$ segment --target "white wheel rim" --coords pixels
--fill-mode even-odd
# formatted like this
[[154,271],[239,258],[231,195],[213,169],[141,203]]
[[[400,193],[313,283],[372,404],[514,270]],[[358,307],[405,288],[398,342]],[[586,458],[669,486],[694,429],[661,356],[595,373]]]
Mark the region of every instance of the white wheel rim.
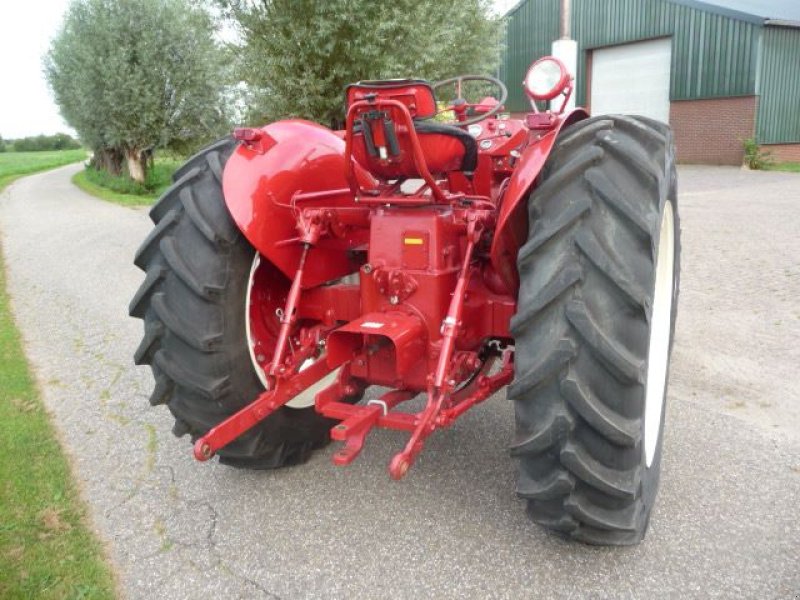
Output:
[[645,396],[644,435],[644,447],[646,466],[650,467],[654,458],[659,439],[664,405],[670,341],[674,280],[675,245],[674,241],[674,216],[672,202],[666,201],[662,216],[655,273],[655,283],[648,354]]
[[[253,336],[250,317],[252,288],[254,283],[255,274],[260,264],[260,254],[256,252],[250,269],[246,295],[245,313],[247,346],[252,365],[259,380],[266,390],[269,386],[266,373],[257,360],[255,352],[255,340]],[[286,403],[285,406],[295,409],[305,409],[314,405],[316,394],[333,383],[339,371],[334,371]],[[313,364],[312,360],[308,360],[301,366],[300,371],[304,370]],[[324,355],[318,360],[325,360]]]

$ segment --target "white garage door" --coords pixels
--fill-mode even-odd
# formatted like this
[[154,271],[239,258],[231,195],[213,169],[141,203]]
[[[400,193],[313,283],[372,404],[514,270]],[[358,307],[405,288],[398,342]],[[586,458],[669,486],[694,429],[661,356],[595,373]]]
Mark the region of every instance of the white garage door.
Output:
[[613,114],[632,114],[646,116],[665,122],[669,121],[669,98],[671,55],[671,39],[662,39],[617,46],[595,50],[592,55],[591,102],[592,115]]

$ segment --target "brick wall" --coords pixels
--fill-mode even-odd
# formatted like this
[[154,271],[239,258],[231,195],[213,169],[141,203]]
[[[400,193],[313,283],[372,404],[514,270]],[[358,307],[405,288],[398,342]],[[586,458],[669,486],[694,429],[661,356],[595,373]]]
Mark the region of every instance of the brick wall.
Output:
[[771,153],[771,159],[777,162],[800,162],[800,144],[772,144],[768,145],[763,145],[762,148]]
[[703,164],[742,165],[744,155],[742,140],[753,137],[754,133],[757,97],[753,96],[746,97],[724,98],[701,100],[673,101],[670,108],[670,123],[674,131],[678,162]]
[[[744,157],[743,140],[754,137],[757,102],[757,96],[740,97],[699,100],[673,101],[670,107],[670,123],[674,131],[678,162],[693,164],[728,165],[741,166]],[[800,161],[800,144],[786,144],[784,145],[765,145],[765,149],[773,153],[773,159],[779,162],[792,161]],[[511,118],[524,118],[525,113],[513,113]]]

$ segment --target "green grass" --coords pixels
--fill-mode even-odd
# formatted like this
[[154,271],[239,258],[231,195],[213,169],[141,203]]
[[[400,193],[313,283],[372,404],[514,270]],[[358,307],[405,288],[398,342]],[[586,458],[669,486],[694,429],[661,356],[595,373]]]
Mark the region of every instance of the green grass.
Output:
[[151,205],[166,189],[172,182],[171,177],[175,170],[183,163],[183,159],[168,157],[160,157],[156,159],[154,167],[149,171],[145,184],[141,184],[134,181],[126,174],[119,176],[114,176],[104,171],[88,167],[71,178],[73,183],[84,191],[101,199],[127,206]]
[[6,152],[0,153],[0,190],[13,181],[22,176],[80,161],[85,159],[87,154],[83,149],[77,150],[31,152]]
[[764,170],[775,171],[791,172],[800,173],[800,162],[779,162],[777,163],[773,163],[767,164],[764,168]]
[[96,184],[89,180],[87,174],[88,168],[75,174],[72,178],[72,183],[85,192],[100,199],[126,206],[144,206],[152,204],[158,196],[157,194],[137,195],[120,193]]
[[[115,597],[115,582],[110,568],[104,559],[102,547],[87,526],[85,510],[71,475],[69,464],[61,449],[47,414],[44,409],[23,353],[19,334],[12,320],[5,285],[5,274],[0,253],[0,599],[105,599]],[[44,162],[37,162],[37,170],[42,170]]]

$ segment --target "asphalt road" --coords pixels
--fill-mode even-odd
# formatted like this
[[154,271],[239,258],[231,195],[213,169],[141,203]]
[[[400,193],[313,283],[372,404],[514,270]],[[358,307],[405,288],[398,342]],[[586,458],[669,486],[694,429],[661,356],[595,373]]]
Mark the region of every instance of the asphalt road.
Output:
[[722,168],[691,168],[680,171],[684,243],[682,293],[669,401],[661,491],[646,542],[630,549],[595,548],[562,542],[530,523],[513,491],[513,466],[505,450],[512,434],[512,409],[502,393],[466,415],[453,429],[436,434],[404,482],[391,482],[385,466],[405,437],[391,432],[374,432],[360,460],[344,470],[331,465],[332,446],[299,468],[266,473],[245,472],[193,461],[189,441],[171,436],[171,417],[164,407],[151,408],[147,401],[152,382],[149,369],[133,367],[131,356],[141,336],[141,322],[127,317],[127,305],[143,276],[131,263],[134,251],[151,227],[146,211],[123,208],[87,196],[69,184],[74,166],[20,180],[0,196],[0,228],[13,308],[46,402],[73,463],[96,527],[119,571],[122,592],[129,598],[777,598],[796,599],[800,593],[800,241],[800,175],[743,172]]

